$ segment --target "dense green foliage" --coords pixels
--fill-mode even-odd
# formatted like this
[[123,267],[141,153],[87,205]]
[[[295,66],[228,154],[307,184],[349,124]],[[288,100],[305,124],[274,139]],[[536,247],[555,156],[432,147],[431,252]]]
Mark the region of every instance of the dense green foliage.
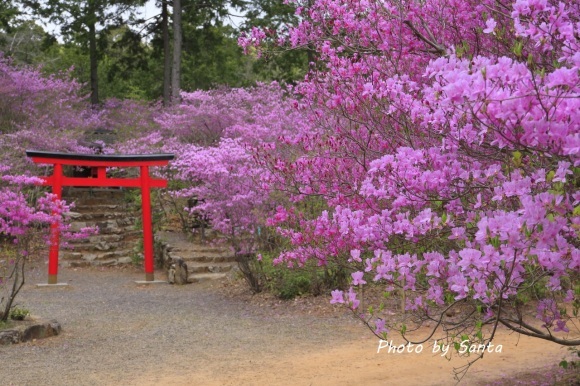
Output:
[[[89,94],[97,86],[99,103],[111,98],[156,101],[163,95],[164,45],[162,30],[161,1],[157,2],[159,13],[146,20],[140,17],[139,8],[144,2],[140,0],[95,0],[83,8],[74,1],[21,0],[12,5],[1,3],[0,8],[0,52],[17,65],[40,66],[43,73],[50,75],[72,70],[73,77],[84,85],[85,93]],[[182,91],[205,90],[223,86],[234,87],[252,86],[257,81],[269,81],[274,80],[292,83],[302,78],[306,72],[308,59],[305,51],[292,51],[272,57],[258,58],[255,54],[245,55],[236,42],[240,34],[254,26],[277,28],[281,23],[296,22],[293,8],[278,0],[243,4],[237,1],[216,0],[208,2],[190,0],[183,1],[182,28],[183,33],[181,87]],[[243,20],[234,22],[229,14],[234,11],[247,16]],[[50,21],[53,31],[47,31],[38,20]],[[91,48],[91,25],[95,27],[94,48]],[[91,57],[95,60],[93,81],[91,81]],[[171,17],[169,17],[169,32],[171,36]]]

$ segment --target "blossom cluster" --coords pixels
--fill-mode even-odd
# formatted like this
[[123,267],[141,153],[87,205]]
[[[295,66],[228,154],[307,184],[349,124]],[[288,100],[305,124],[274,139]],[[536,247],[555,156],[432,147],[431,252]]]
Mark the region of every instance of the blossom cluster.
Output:
[[96,125],[94,114],[90,109],[86,109],[85,99],[81,94],[81,84],[70,78],[69,74],[54,75],[46,77],[36,68],[18,68],[0,54],[0,121],[0,126],[2,133],[0,140],[0,157],[5,165],[19,166],[20,171],[29,168],[23,163],[16,160],[23,160],[24,151],[28,148],[58,151],[78,147],[77,139],[83,130]]
[[[291,193],[295,202],[314,196],[323,198],[327,207],[314,216],[306,216],[291,206],[279,208],[269,221],[294,245],[276,261],[302,265],[311,258],[324,265],[332,258],[352,266],[352,287],[346,292],[334,290],[332,300],[359,311],[358,289],[372,282],[385,283],[387,291],[399,286],[416,294],[408,300],[407,309],[428,311],[429,307],[467,298],[487,310],[487,317],[493,317],[503,299],[513,299],[533,282],[541,282],[545,290],[537,315],[549,326],[567,330],[565,316],[547,305],[553,294],[564,290],[566,303],[574,300],[573,288],[580,272],[580,228],[578,180],[580,174],[580,97],[579,8],[577,4],[542,0],[518,0],[510,3],[434,0],[423,2],[318,0],[300,9],[304,21],[289,31],[286,41],[291,47],[312,47],[318,58],[307,78],[296,87],[298,108],[307,112],[315,128],[283,139],[301,148],[302,154],[295,158],[272,153],[270,158],[262,158],[272,186]],[[256,38],[241,43],[266,42],[267,36],[254,33]]]
[[158,139],[163,142],[163,149],[176,153],[176,159],[172,164],[171,179],[181,182],[182,188],[174,192],[181,197],[195,198],[199,204],[186,210],[209,217],[213,227],[227,235],[252,234],[262,225],[273,204],[268,196],[265,181],[267,171],[256,161],[255,154],[275,148],[279,138],[299,131],[308,125],[304,115],[296,110],[286,101],[282,87],[276,83],[258,85],[249,89],[218,90],[183,93],[182,103],[176,109],[166,111],[157,118],[160,129]]

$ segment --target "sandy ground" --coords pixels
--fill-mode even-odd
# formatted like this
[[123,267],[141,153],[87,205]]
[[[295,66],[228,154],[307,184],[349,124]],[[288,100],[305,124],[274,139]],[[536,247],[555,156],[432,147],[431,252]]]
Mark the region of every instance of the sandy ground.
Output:
[[[433,354],[433,344],[425,344],[421,353],[389,353],[384,349],[377,353],[379,341],[343,310],[311,312],[313,306],[296,301],[292,302],[269,301],[249,296],[228,296],[218,284],[177,286],[163,284],[155,286],[138,286],[132,280],[142,280],[142,273],[135,269],[94,269],[62,270],[58,278],[71,284],[67,289],[38,289],[32,284],[45,281],[44,267],[29,274],[29,281],[19,298],[19,303],[44,317],[57,319],[63,326],[63,334],[57,337],[19,345],[0,347],[0,383],[10,385],[454,385],[453,369],[462,365],[462,358],[446,359],[439,354]],[[502,345],[502,353],[491,353],[472,367],[460,384],[468,385],[553,384],[559,372],[553,367],[569,354],[566,349],[553,344],[512,334],[501,329],[495,343]],[[532,375],[518,380],[518,374],[531,371]],[[327,306],[328,298],[314,301]]]
[[[353,327],[349,343],[333,345],[331,341],[324,347],[310,345],[306,342],[296,342],[273,357],[259,355],[252,360],[238,360],[236,365],[228,369],[212,365],[204,371],[197,373],[174,374],[170,372],[163,374],[156,372],[144,374],[136,380],[135,384],[152,385],[160,384],[183,385],[195,384],[212,385],[318,385],[322,386],[341,385],[451,385],[456,383],[453,378],[453,370],[466,361],[457,357],[448,360],[438,354],[432,354],[433,346],[425,344],[421,354],[411,353],[389,353],[384,349],[377,353],[378,340],[363,336],[364,331]],[[491,353],[472,367],[460,383],[466,385],[517,384],[527,384],[546,385],[553,384],[553,376],[546,373],[555,374],[554,365],[567,355],[566,350],[554,345],[549,345],[502,331],[499,335],[497,341],[502,343],[502,353]],[[518,382],[516,375],[529,371],[539,373]],[[216,361],[230,361],[232,358],[215,358]]]

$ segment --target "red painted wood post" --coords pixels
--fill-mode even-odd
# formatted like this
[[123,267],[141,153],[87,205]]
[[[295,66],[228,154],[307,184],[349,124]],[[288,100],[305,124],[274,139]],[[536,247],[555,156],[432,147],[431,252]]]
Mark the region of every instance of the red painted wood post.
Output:
[[152,228],[151,202],[150,197],[150,182],[148,166],[141,166],[140,171],[142,202],[143,235],[144,255],[145,277],[145,281],[154,281],[153,235]]
[[[59,249],[59,228],[60,224],[56,222],[51,225],[50,249],[49,254],[48,279],[48,284],[57,284]],[[61,200],[62,196],[62,164],[55,163],[53,168],[52,185],[52,191],[56,196],[55,200]]]
[[106,167],[102,166],[98,167],[97,168],[97,177],[98,183],[105,183],[106,179]]

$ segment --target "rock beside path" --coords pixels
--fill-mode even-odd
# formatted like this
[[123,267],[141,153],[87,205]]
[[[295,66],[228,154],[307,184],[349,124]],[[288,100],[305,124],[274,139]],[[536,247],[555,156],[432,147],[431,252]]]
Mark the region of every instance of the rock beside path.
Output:
[[60,335],[62,328],[59,322],[55,320],[25,320],[23,321],[14,321],[15,325],[12,328],[0,331],[0,345],[7,345],[47,338],[50,337]]

